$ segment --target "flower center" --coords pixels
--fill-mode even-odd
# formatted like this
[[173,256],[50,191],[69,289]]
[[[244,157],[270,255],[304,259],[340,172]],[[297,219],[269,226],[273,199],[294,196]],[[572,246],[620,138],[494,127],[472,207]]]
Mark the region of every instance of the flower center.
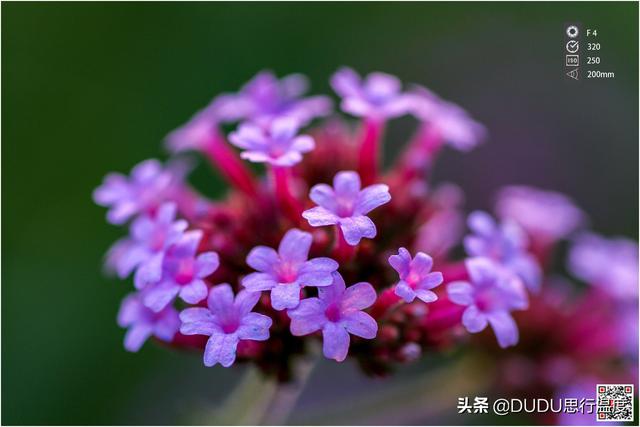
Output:
[[235,317],[231,319],[228,319],[222,323],[222,329],[224,333],[229,334],[233,333],[238,329],[239,325],[239,322]]
[[158,230],[153,235],[150,241],[150,248],[153,252],[157,252],[161,250],[163,248],[165,240],[166,235],[165,235],[164,231]]
[[176,271],[175,276],[175,280],[178,284],[183,285],[190,283],[193,279],[195,274],[195,263],[194,259],[190,258],[185,258],[178,262]]
[[413,288],[420,280],[420,276],[414,272],[410,272],[408,276],[406,277],[405,281]]
[[326,318],[331,322],[338,322],[340,319],[341,315],[339,307],[337,303],[332,303],[326,308],[325,313]]
[[297,278],[298,274],[298,270],[297,266],[291,263],[283,262],[285,263],[280,264],[278,271],[278,278],[280,283],[290,283],[294,282]]
[[336,201],[337,203],[337,210],[336,214],[341,217],[349,217],[353,215],[354,207],[354,201],[350,198],[338,197]]

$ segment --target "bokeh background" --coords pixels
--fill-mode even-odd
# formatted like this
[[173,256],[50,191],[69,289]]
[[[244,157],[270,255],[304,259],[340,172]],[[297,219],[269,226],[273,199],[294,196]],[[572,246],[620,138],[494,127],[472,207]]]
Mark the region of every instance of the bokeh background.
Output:
[[[488,143],[467,155],[448,150],[437,166],[434,179],[455,181],[466,190],[468,208],[490,208],[494,190],[508,183],[531,184],[568,193],[588,212],[596,231],[638,238],[638,3],[634,3],[292,3],[2,3],[2,424],[166,424],[194,422],[227,395],[243,374],[243,369],[203,368],[199,354],[173,352],[148,343],[138,355],[127,354],[122,347],[123,332],[114,324],[118,305],[130,286],[101,274],[103,252],[125,231],[105,224],[105,210],[94,205],[90,194],[109,170],[126,171],[141,159],[164,156],[161,139],[220,91],[234,91],[260,69],[269,68],[280,74],[301,72],[310,76],[313,92],[329,92],[328,77],[339,65],[349,65],[362,72],[382,70],[424,85],[465,107],[491,130]],[[314,371],[290,421],[300,423],[485,423],[485,418],[458,419],[455,415],[455,401],[437,401],[394,410],[384,406],[393,395],[411,403],[426,388],[453,385],[457,378],[442,378],[417,384],[413,381],[442,362],[430,356],[388,380],[365,379],[349,361],[340,365],[325,361]],[[598,29],[603,71],[615,71],[615,79],[574,81],[564,77],[564,26],[567,21]],[[220,179],[203,165],[194,178],[205,193],[214,195],[224,191]],[[412,124],[401,120],[392,127],[387,149],[395,152]]]

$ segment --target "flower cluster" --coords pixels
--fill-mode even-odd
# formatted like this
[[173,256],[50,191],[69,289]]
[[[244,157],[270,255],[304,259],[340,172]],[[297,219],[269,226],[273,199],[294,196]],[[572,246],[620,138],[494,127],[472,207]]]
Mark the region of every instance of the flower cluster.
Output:
[[[169,134],[166,141],[173,158],[165,164],[149,159],[134,167],[129,176],[111,173],[94,193],[95,202],[108,208],[107,221],[117,225],[129,224],[129,235],[115,243],[107,255],[107,267],[122,279],[132,276],[135,291],[124,299],[117,320],[126,329],[125,349],[136,352],[150,336],[176,347],[201,349],[206,367],[251,361],[266,372],[287,380],[294,356],[312,351],[307,342],[321,339],[324,357],[341,362],[351,355],[368,374],[382,374],[427,352],[470,343],[495,349],[495,339],[487,342],[485,333],[476,339],[462,331],[477,334],[490,326],[501,349],[519,344],[520,326],[549,288],[549,256],[557,240],[568,238],[585,224],[584,215],[566,196],[522,186],[504,188],[499,194],[495,218],[477,210],[466,218],[471,233],[464,237],[463,193],[455,184],[430,184],[429,171],[439,152],[446,146],[465,152],[484,141],[487,131],[461,108],[416,85],[406,87],[394,76],[376,72],[363,77],[344,67],[330,78],[342,111],[358,118],[359,127],[331,112],[333,103],[327,96],[304,97],[309,84],[301,74],[278,79],[271,72],[261,72],[235,94],[221,94],[183,126]],[[583,235],[576,239],[570,266],[575,275],[617,298],[637,298],[637,244]],[[201,152],[231,187],[222,201],[209,200],[186,182],[191,167],[186,159],[192,150]],[[407,114],[416,118],[417,130],[405,151],[388,170],[381,170],[382,145],[387,121]],[[265,164],[266,177],[258,177],[242,160]]]

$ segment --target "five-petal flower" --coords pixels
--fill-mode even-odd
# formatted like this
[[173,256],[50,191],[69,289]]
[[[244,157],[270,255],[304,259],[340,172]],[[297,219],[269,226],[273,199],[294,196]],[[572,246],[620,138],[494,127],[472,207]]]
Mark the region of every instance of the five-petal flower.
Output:
[[333,188],[326,184],[318,184],[311,188],[309,196],[318,206],[303,212],[302,216],[313,226],[339,225],[346,241],[349,245],[356,246],[362,238],[374,238],[376,234],[376,227],[372,220],[366,216],[372,210],[390,201],[391,197],[388,186],[384,184],[375,184],[362,189],[359,175],[353,171],[343,171],[336,174],[333,181]]
[[219,267],[219,256],[214,252],[206,252],[195,256],[202,236],[202,232],[194,229],[183,234],[178,241],[166,250],[163,257],[152,258],[153,262],[147,262],[136,271],[135,283],[138,288],[145,291],[144,302],[148,307],[157,312],[163,309],[179,295],[182,300],[190,304],[195,304],[206,298],[209,289],[203,279],[213,273]]
[[236,146],[243,149],[241,157],[252,162],[267,163],[276,166],[292,166],[302,160],[302,154],[313,150],[315,146],[314,139],[307,135],[297,135],[299,124],[296,119],[289,117],[281,117],[274,120],[266,127],[247,122],[240,125],[238,130],[229,135],[229,141]]
[[341,362],[347,357],[350,341],[349,334],[368,339],[373,339],[377,334],[378,326],[376,321],[368,314],[361,310],[371,306],[375,301],[377,297],[375,290],[369,283],[364,282],[358,283],[345,289],[345,283],[341,275],[335,271],[332,285],[318,289],[319,296],[302,300],[297,308],[287,311],[291,321],[290,327],[292,335],[299,336],[306,335],[322,330],[323,340],[323,352],[325,357]]
[[124,345],[126,350],[133,352],[137,352],[148,338],[152,335],[161,340],[168,342],[172,340],[176,332],[179,330],[180,322],[177,311],[171,306],[167,306],[159,312],[155,312],[146,307],[143,303],[143,293],[131,293],[123,301],[117,319],[118,325],[124,328],[129,328],[125,336]]
[[379,119],[388,119],[397,117],[407,113],[410,105],[410,98],[400,91],[402,84],[397,77],[381,72],[372,72],[363,80],[352,68],[344,67],[337,71],[331,78],[331,84],[336,93],[342,98],[341,106],[342,110],[358,117],[369,117]]
[[506,221],[499,225],[487,212],[474,211],[468,216],[468,225],[474,234],[466,236],[463,241],[465,249],[470,256],[474,257],[478,256],[490,258],[506,269],[519,277],[531,292],[539,292],[542,279],[542,271],[536,259],[526,251],[528,240],[523,230],[515,223],[511,221]]
[[462,323],[470,333],[476,333],[486,329],[487,323],[491,325],[497,338],[499,345],[503,348],[514,345],[518,342],[518,328],[510,313],[514,310],[524,310],[529,306],[526,291],[520,280],[512,274],[505,274],[504,270],[496,266],[495,262],[487,258],[468,258],[465,262],[470,281],[457,281],[447,284],[447,291],[449,299],[456,304],[467,306],[462,317]]
[[437,300],[437,295],[431,290],[443,282],[443,276],[441,272],[431,272],[433,264],[433,259],[428,255],[422,252],[418,252],[413,259],[406,248],[400,247],[397,255],[393,255],[389,257],[389,263],[399,274],[400,280],[395,286],[394,290],[395,294],[401,297],[407,303],[413,302],[416,297],[426,303],[432,302]]
[[[130,237],[120,240],[113,245],[107,256],[107,266],[113,268],[121,278],[127,277],[134,269],[148,261],[154,263],[160,262],[165,252],[169,247],[179,239],[188,225],[185,220],[175,220],[176,214],[176,205],[172,203],[164,203],[154,215],[144,214],[134,220],[130,228]],[[159,260],[150,260],[155,257],[161,258]]]
[[210,337],[206,345],[204,353],[204,366],[211,367],[218,363],[225,367],[231,366],[235,361],[238,342],[243,340],[263,341],[269,339],[269,329],[272,323],[272,319],[262,314],[252,312],[260,297],[260,293],[255,293],[245,290],[238,293],[235,297],[229,284],[221,284],[211,288],[207,301],[208,308],[201,307],[187,308],[180,313],[180,319],[182,323],[180,330],[183,335],[206,335]]
[[274,249],[264,246],[259,246],[252,249],[247,257],[247,264],[259,272],[248,274],[242,281],[243,286],[250,291],[257,292],[270,289],[272,307],[277,310],[296,307],[300,301],[300,290],[305,286],[313,286],[320,287],[332,285],[332,273],[338,269],[338,263],[330,258],[321,257],[308,260],[308,255],[312,242],[312,234],[296,229],[290,229],[281,240],[277,253]]

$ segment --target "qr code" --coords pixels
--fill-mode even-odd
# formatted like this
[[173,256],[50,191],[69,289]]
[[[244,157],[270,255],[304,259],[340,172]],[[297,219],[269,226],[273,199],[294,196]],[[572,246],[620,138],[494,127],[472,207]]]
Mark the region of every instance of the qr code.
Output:
[[634,386],[631,384],[597,384],[597,397],[596,420],[605,422],[609,421],[628,422],[633,421],[634,413]]

